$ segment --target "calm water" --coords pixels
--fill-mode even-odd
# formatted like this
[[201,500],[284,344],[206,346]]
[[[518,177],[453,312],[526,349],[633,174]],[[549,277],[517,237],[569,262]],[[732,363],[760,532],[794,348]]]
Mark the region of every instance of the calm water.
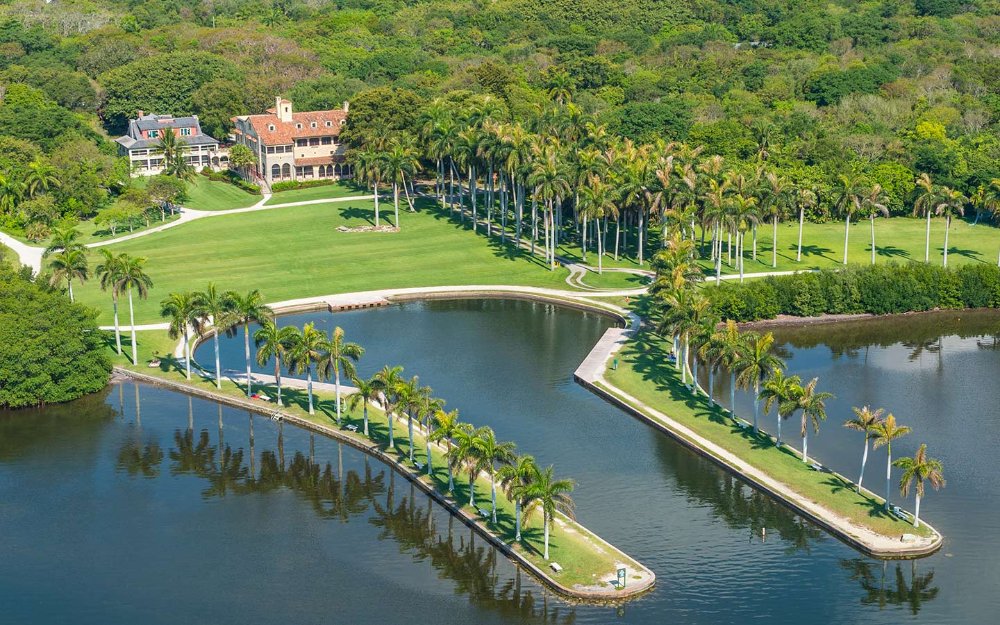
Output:
[[[1000,436],[996,416],[1000,355],[992,349],[996,317],[935,317],[780,332],[792,371],[820,376],[824,387],[838,394],[827,423],[809,447],[823,462],[853,475],[860,460],[860,439],[840,426],[851,406],[867,402],[889,408],[917,431],[896,448],[910,454],[921,441],[945,463],[948,487],[928,495],[921,512],[949,537],[940,554],[910,564],[868,559],[572,383],[572,372],[608,324],[603,318],[521,301],[422,302],[369,311],[284,318],[288,324],[314,320],[328,329],[336,324],[369,350],[360,368],[365,375],[386,363],[401,364],[472,422],[491,425],[502,436],[579,483],[575,495],[579,520],[652,568],[659,575],[656,591],[621,607],[572,606],[548,594],[382,465],[338,444],[248,414],[154,388],[125,384],[75,404],[0,417],[0,622],[214,622],[385,623],[408,619],[431,623],[577,622],[802,623],[994,622],[1000,604],[998,488],[988,469]],[[238,368],[243,360],[240,339],[224,342],[224,366]],[[872,456],[866,481],[879,483],[880,450]]]

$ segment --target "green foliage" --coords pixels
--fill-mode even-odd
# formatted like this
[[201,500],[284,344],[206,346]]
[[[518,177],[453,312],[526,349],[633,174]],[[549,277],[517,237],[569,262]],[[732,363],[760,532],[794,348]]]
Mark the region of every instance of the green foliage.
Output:
[[870,66],[861,66],[851,67],[845,70],[835,69],[824,70],[812,76],[805,86],[804,91],[805,98],[814,102],[821,106],[828,106],[838,103],[846,96],[850,94],[872,94],[877,92],[882,86],[898,77],[898,70],[892,65],[888,63]]
[[[238,80],[243,76],[234,64],[217,55],[204,52],[174,52],[139,59],[101,75],[100,80],[106,91],[106,102],[103,109],[103,116],[110,127],[120,129],[125,127],[127,119],[135,116],[137,109],[162,114],[184,115],[196,112],[193,96],[203,86],[213,81],[224,79]],[[207,95],[201,94],[202,98],[207,99]]]
[[14,408],[69,401],[101,389],[107,384],[111,368],[103,338],[95,323],[95,313],[80,304],[71,304],[66,296],[49,290],[5,268],[0,268],[0,388],[0,407]]
[[286,181],[274,183],[271,187],[274,193],[291,190],[298,189],[317,187],[333,185],[337,182],[333,180],[302,180],[300,181]]
[[609,125],[617,134],[643,142],[651,142],[659,138],[670,140],[684,139],[687,135],[691,122],[690,108],[678,97],[655,102],[629,103],[617,110],[609,121]]
[[216,172],[208,169],[202,171],[201,175],[211,180],[231,184],[245,191],[254,195],[261,195],[261,191],[259,186],[248,182],[239,176],[236,172],[229,170],[221,172]]
[[741,322],[772,318],[779,315],[806,317],[828,314],[892,314],[946,308],[967,308],[1000,307],[1000,268],[991,264],[968,264],[953,270],[921,263],[891,264],[869,266],[854,266],[841,270],[831,270],[774,277],[739,284],[731,283],[706,289],[714,310],[723,318]]

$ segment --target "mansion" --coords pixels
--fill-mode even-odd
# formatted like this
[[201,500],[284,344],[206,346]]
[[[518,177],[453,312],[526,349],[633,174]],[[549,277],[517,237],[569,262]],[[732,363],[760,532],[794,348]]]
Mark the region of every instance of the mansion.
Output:
[[294,112],[291,101],[278,97],[273,108],[262,114],[233,117],[235,143],[247,145],[257,158],[257,164],[249,176],[253,182],[269,185],[277,182],[328,179],[337,179],[350,176],[350,169],[344,160],[345,147],[338,139],[348,114],[348,103],[344,103],[343,109],[305,112]]
[[220,148],[219,141],[202,132],[198,116],[176,117],[169,115],[146,114],[142,111],[138,111],[137,118],[130,120],[126,135],[116,139],[121,154],[129,158],[130,172],[135,175],[155,175],[163,172],[164,166],[160,140],[164,133],[172,132],[185,147],[183,153],[185,159],[196,169],[208,167],[216,171],[228,167],[228,153]]

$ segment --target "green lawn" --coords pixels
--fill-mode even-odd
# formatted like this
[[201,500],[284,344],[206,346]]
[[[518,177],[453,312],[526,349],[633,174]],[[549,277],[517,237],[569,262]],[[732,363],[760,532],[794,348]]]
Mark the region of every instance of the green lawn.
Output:
[[[631,570],[638,570],[639,565],[623,553],[609,552],[594,540],[594,535],[576,523],[567,520],[567,526],[555,528],[550,537],[550,561],[558,562],[564,571],[554,575],[563,585],[606,586],[608,581],[614,579],[617,563],[625,562]],[[408,461],[409,445],[406,419],[397,419],[392,423],[395,447],[388,447],[389,422],[383,411],[369,407],[369,439],[378,443],[385,451],[399,460],[412,471],[424,474],[422,481],[432,485],[440,493],[447,494],[448,475],[441,448],[432,448],[432,476],[426,476],[426,470],[420,471]],[[138,333],[139,366],[133,366],[123,358],[115,357],[115,363],[146,374],[186,384],[181,365],[169,356],[176,342],[160,331],[143,331]],[[336,427],[334,396],[318,392],[313,396],[317,415],[309,415],[307,396],[305,390],[282,388],[287,412],[323,426]],[[522,544],[513,547],[545,571],[549,569],[543,558],[543,536],[540,513],[525,516],[522,528]],[[514,506],[498,488],[497,525],[484,521],[491,531],[510,545],[515,541]],[[341,428],[343,434],[363,441],[363,413],[359,406],[356,410],[344,409]],[[245,399],[246,387],[224,380],[222,391],[216,391],[214,380],[192,375],[191,386]],[[466,511],[476,515],[476,510],[468,506],[469,492],[468,472],[456,472],[454,500]],[[475,497],[477,508],[490,510],[490,481],[483,474],[475,483]],[[415,427],[414,446],[414,460],[422,465],[427,465],[426,438]],[[155,352],[160,354],[160,367],[150,368],[146,364]],[[258,386],[267,396],[276,397],[277,391],[273,385]],[[349,425],[356,425],[359,432],[353,433],[345,428]],[[128,354],[128,337],[126,333],[124,349]],[[108,344],[113,346],[112,336],[108,332]]]
[[583,277],[582,282],[588,286],[604,289],[631,289],[643,287],[649,285],[649,279],[643,276],[629,273],[608,271],[601,274],[594,272],[587,272]]
[[274,194],[264,205],[270,205],[294,202],[336,198],[365,195],[370,195],[372,192],[370,188],[347,181],[339,181],[331,184],[279,192]]
[[[401,232],[337,232],[338,225],[358,226],[370,224],[374,207],[371,201],[328,203],[203,219],[169,230],[112,246],[112,250],[148,257],[147,270],[155,283],[148,300],[136,301],[136,323],[160,322],[158,303],[172,291],[200,289],[213,280],[222,289],[260,289],[268,301],[383,288],[475,284],[527,285],[570,289],[565,283],[566,270],[547,271],[541,261],[466,230],[427,203],[417,213],[401,212]],[[111,320],[110,295],[100,291],[94,279],[75,289],[78,300],[98,308],[102,325]],[[391,216],[391,211],[383,211],[383,219]],[[92,267],[97,263],[96,253],[91,259]]]
[[157,213],[157,217],[151,218],[148,227],[144,223],[130,230],[127,228],[118,228],[113,236],[111,230],[106,226],[97,226],[93,220],[89,220],[81,222],[74,227],[80,232],[80,239],[81,243],[86,244],[97,242],[136,233],[168,223],[179,218],[179,214],[171,215],[167,215],[165,220],[161,221]]
[[[912,533],[926,536],[930,532],[923,526],[918,529],[884,511],[882,498],[870,494],[857,494],[849,483],[833,474],[812,470],[803,463],[798,455],[786,447],[777,448],[766,434],[754,435],[751,428],[739,428],[720,407],[713,407],[703,395],[695,396],[680,383],[678,371],[665,360],[670,345],[658,336],[645,332],[627,343],[620,356],[617,370],[606,370],[605,377],[610,383],[696,432],[702,436],[787,485],[808,499],[819,503],[835,513],[887,536],[897,537],[903,533]],[[836,423],[827,423],[825,427],[837,427]]]
[[229,183],[210,180],[198,174],[193,181],[188,184],[187,193],[188,199],[182,204],[186,207],[198,210],[213,211],[247,207],[254,205],[261,200],[263,196],[251,194]]
[[[803,262],[796,262],[798,227],[796,221],[778,224],[778,271],[836,267],[842,264],[844,245],[844,221],[833,221],[821,224],[806,222],[803,229]],[[926,220],[905,217],[876,220],[876,262],[924,261]],[[1000,228],[985,222],[972,226],[972,220],[953,220],[949,240],[949,265],[977,262],[995,263],[1000,249]],[[747,236],[744,268],[747,273],[772,271],[772,227],[763,223],[758,230],[757,260],[752,259],[752,238]],[[859,223],[851,223],[847,258],[850,263],[871,263],[870,222],[864,220]],[[933,219],[931,227],[930,262],[940,264],[943,258],[945,223],[943,219]],[[606,267],[636,267],[634,231],[630,230],[629,246],[616,262],[609,253],[603,261]],[[572,260],[581,262],[581,250],[576,240],[564,241],[558,253]],[[724,247],[722,273],[738,273],[736,265],[727,266]],[[587,264],[595,267],[598,259],[589,244]],[[645,269],[649,268],[648,257],[658,249],[658,242],[647,248]],[[707,271],[714,272],[714,265],[705,259],[703,263]],[[709,252],[707,242],[702,256],[707,257]]]

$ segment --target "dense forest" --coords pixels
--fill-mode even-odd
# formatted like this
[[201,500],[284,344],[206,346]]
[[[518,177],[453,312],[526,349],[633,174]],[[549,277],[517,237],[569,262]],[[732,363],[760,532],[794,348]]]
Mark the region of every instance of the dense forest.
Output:
[[[457,92],[487,94],[500,102],[507,121],[529,122],[547,107],[572,101],[573,113],[635,142],[680,141],[736,163],[766,161],[768,169],[800,186],[831,187],[842,173],[853,172],[885,190],[887,207],[895,214],[909,214],[917,176],[922,173],[968,196],[1000,175],[1000,4],[997,0],[829,1],[801,0],[557,0],[542,3],[523,0],[472,1],[278,0],[270,4],[253,0],[16,0],[0,4],[0,225],[18,228],[90,216],[127,188],[127,172],[111,141],[135,110],[199,115],[207,133],[225,138],[233,115],[264,110],[278,93],[293,100],[297,109],[336,107],[351,99],[356,126],[376,118],[418,136],[421,117],[436,98]],[[821,219],[830,208],[820,201],[812,216]]]

